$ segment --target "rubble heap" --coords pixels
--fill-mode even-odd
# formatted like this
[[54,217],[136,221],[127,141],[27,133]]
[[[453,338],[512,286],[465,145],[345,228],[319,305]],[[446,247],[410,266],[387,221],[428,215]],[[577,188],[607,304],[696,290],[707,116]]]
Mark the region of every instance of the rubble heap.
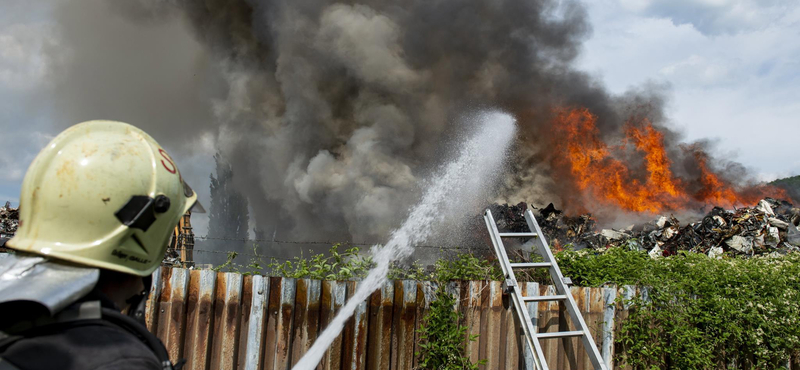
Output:
[[6,202],[4,207],[0,207],[0,238],[10,238],[16,233],[18,225],[19,219],[19,209],[11,207],[10,202]]
[[498,229],[507,232],[529,232],[528,227],[523,213],[527,210],[527,204],[523,202],[516,205],[501,204],[495,204],[489,207],[495,219]]
[[[620,229],[596,229],[596,222],[590,214],[573,217],[565,215],[551,204],[541,209],[533,208],[543,232],[553,249],[567,248],[578,249],[590,248],[599,250],[615,246],[622,246],[648,251],[651,256],[669,256],[683,250],[717,256],[727,252],[740,255],[759,255],[775,253],[784,254],[793,251],[800,251],[800,209],[785,201],[767,198],[760,201],[756,207],[727,210],[715,207],[701,219],[682,226],[679,220],[673,216],[661,216],[657,220]],[[497,215],[498,223],[510,231],[528,231],[524,218],[520,216],[528,206],[524,203],[514,205],[494,205],[492,211]]]

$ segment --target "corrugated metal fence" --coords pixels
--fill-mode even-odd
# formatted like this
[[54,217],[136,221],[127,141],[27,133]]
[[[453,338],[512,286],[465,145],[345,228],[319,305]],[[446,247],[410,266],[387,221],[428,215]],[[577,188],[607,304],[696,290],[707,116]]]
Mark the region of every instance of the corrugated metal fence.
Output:
[[[186,358],[186,369],[288,369],[298,361],[357,287],[355,281],[324,281],[243,275],[210,271],[163,268],[156,272],[147,312],[147,326],[162,339],[173,359]],[[432,283],[404,280],[387,284],[358,306],[356,313],[325,355],[318,369],[413,369],[417,364],[418,330],[436,288]],[[500,282],[486,281],[452,281],[446,288],[459,296],[457,307],[463,314],[469,335],[480,335],[477,340],[468,344],[467,352],[473,361],[485,358],[487,362],[483,369],[531,369],[532,361],[520,336],[521,331],[507,302],[503,298]],[[614,326],[627,312],[614,301],[619,294],[633,295],[634,288],[575,288],[572,292],[605,359],[612,366]],[[545,340],[543,346],[551,369],[591,369],[578,338]],[[566,312],[556,303],[529,304],[529,309],[541,332],[570,330]],[[521,283],[521,288],[529,295],[553,294],[551,287],[530,283]]]

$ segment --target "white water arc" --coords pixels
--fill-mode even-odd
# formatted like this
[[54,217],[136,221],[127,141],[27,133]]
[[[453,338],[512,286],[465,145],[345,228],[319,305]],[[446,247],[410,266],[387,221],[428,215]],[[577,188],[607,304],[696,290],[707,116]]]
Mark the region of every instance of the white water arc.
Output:
[[408,218],[401,227],[393,231],[388,242],[383,247],[373,246],[371,251],[376,265],[361,282],[350,300],[345,304],[308,351],[295,366],[293,370],[311,370],[315,368],[332,342],[338,335],[358,305],[366,299],[373,292],[384,284],[391,262],[409,256],[413,251],[413,246],[425,241],[432,231],[432,226],[442,214],[441,209],[444,202],[465,202],[478,197],[495,182],[501,172],[503,164],[516,130],[514,118],[506,113],[491,111],[477,114],[474,118],[478,127],[476,134],[464,142],[456,158],[445,166],[433,176],[420,202],[412,209]]

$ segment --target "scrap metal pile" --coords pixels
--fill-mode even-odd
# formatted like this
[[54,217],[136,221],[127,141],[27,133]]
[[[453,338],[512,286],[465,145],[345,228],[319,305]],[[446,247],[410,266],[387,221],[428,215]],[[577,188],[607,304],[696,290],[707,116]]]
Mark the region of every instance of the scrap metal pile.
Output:
[[[661,216],[657,220],[620,229],[607,229],[597,230],[595,221],[590,214],[575,216],[567,216],[551,204],[541,209],[532,208],[551,247],[557,250],[562,248],[581,249],[587,248],[602,249],[614,246],[619,246],[648,251],[652,257],[673,255],[679,251],[689,251],[719,256],[726,252],[738,255],[760,255],[776,253],[783,254],[793,251],[800,251],[800,209],[785,201],[767,198],[752,208],[739,208],[731,211],[715,207],[701,219],[683,225],[673,216]],[[493,205],[492,210],[501,226],[509,231],[518,232],[528,231],[522,212],[528,207],[524,202],[516,205]]]
[[10,202],[6,202],[4,207],[0,207],[0,238],[10,238],[16,233],[18,225],[19,219],[19,209],[11,207]]

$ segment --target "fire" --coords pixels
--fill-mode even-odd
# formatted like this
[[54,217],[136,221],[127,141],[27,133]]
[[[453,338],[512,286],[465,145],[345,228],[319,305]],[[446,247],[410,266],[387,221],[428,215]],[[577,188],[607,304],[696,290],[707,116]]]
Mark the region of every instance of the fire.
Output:
[[[723,180],[709,167],[707,155],[697,149],[693,153],[699,174],[699,178],[677,178],[671,169],[672,163],[665,148],[664,135],[646,119],[630,119],[626,124],[621,146],[610,147],[602,140],[597,125],[597,117],[584,108],[557,110],[554,124],[558,150],[555,164],[560,168],[566,169],[579,190],[600,202],[613,205],[629,211],[658,213],[667,210],[684,209],[694,205],[707,204],[728,207],[744,204],[753,204],[767,194],[786,195],[771,187],[751,188],[738,193],[734,187]],[[644,170],[633,169],[618,157],[632,150],[642,158]]]
[[702,187],[698,193],[698,197],[702,199],[708,200],[717,204],[722,204],[731,205],[740,202],[740,198],[731,187],[724,183],[708,168],[707,161],[707,156],[701,152],[695,152],[694,156],[701,171],[700,180]]
[[670,169],[671,163],[666,153],[663,143],[663,134],[658,131],[644,118],[644,125],[640,127],[629,125],[627,131],[627,137],[633,141],[637,149],[645,153],[646,168],[649,174],[649,184],[658,187],[664,192],[674,197],[680,196],[681,192],[676,181],[673,177]]

